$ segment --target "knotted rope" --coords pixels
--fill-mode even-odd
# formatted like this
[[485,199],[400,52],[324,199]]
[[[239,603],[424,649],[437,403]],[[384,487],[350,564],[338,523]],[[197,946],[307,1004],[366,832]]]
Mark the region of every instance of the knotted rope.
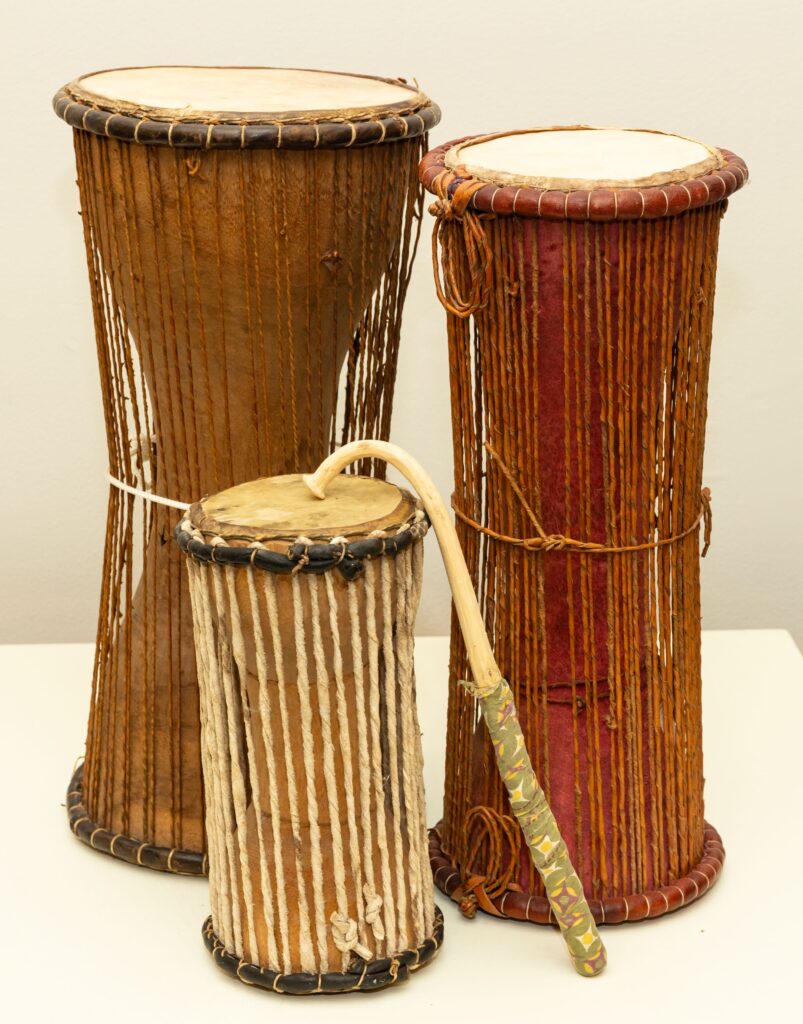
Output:
[[[486,183],[473,180],[460,181],[450,197],[449,186],[455,179],[450,172],[444,171],[434,179],[432,186],[438,198],[429,206],[429,212],[437,219],[432,237],[432,256],[435,285],[438,298],[446,310],[456,316],[465,319],[486,305],[492,282],[492,250],[480,221],[493,215],[478,214],[470,208],[471,199]],[[462,265],[461,255],[464,251],[467,260],[469,285],[467,295],[462,294],[455,268]]]
[[332,925],[333,940],[336,947],[342,953],[354,952],[364,960],[370,960],[372,955],[370,950],[359,942],[357,922],[336,911],[329,917]]
[[636,552],[669,545],[681,540],[693,533],[702,521],[704,525],[704,545],[700,557],[705,557],[710,547],[712,527],[711,492],[706,486],[700,493],[700,511],[690,526],[679,533],[668,537],[638,544],[613,546],[589,541],[583,541],[558,533],[547,534],[539,522],[511,471],[490,443],[486,442],[484,446],[499,467],[536,531],[536,537],[515,537],[500,533],[475,521],[457,506],[454,495],[452,497],[452,507],[456,517],[477,531],[498,541],[534,551],[562,551],[595,554],[607,554]]
[[366,882],[363,888],[363,892],[366,900],[365,907],[365,922],[371,926],[375,939],[381,942],[385,937],[385,931],[381,916],[381,911],[383,903],[382,897],[372,890]]
[[[518,865],[519,826],[515,820],[507,816],[500,815],[491,808],[484,806],[472,807],[465,819],[462,836],[462,849],[467,851],[464,861],[465,868],[461,874],[462,897],[459,902],[459,908],[465,917],[474,918],[479,903],[487,912],[490,905],[489,900],[502,895],[506,890],[518,888],[514,880]],[[485,845],[484,862],[487,866],[482,874],[475,872],[471,866],[477,863],[480,850]],[[472,683],[461,680],[461,684],[472,693]]]

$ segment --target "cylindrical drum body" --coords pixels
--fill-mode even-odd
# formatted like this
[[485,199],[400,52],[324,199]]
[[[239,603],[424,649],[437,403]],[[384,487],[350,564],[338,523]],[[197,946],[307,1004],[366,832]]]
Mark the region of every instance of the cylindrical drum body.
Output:
[[[732,153],[660,133],[580,128],[533,131],[463,140],[432,151],[421,164],[421,180],[436,196],[435,253],[439,295],[448,309],[457,524],[500,667],[512,686],[529,749],[596,918],[607,923],[657,916],[704,894],[719,874],[723,853],[719,837],[704,820],[701,718],[699,537],[710,532],[709,492],[703,488],[702,467],[718,233],[728,196],[746,181],[746,166]],[[456,683],[468,670],[461,632],[453,627],[444,819],[432,838],[434,877],[472,913],[477,905],[492,913],[538,921],[549,918],[542,888],[513,823],[474,704]]]
[[197,684],[186,576],[170,539],[176,504],[260,475],[312,469],[338,442],[361,436],[388,436],[402,306],[417,235],[422,196],[415,172],[428,129],[440,114],[422,93],[397,81],[284,68],[127,68],[83,77],[56,94],[55,110],[73,128],[112,477],[87,754],[68,795],[75,834],[97,848],[148,866],[194,874],[205,869]]
[[362,477],[337,477],[324,501],[313,498],[300,477],[290,475],[240,485],[193,506],[175,534],[187,557],[201,697],[202,755],[206,797],[212,915],[204,930],[207,944],[219,964],[247,981],[288,993],[384,987],[430,959],[439,946],[442,925],[433,902],[426,827],[420,736],[414,693],[413,626],[420,593],[424,536],[428,523],[412,496],[387,483]]

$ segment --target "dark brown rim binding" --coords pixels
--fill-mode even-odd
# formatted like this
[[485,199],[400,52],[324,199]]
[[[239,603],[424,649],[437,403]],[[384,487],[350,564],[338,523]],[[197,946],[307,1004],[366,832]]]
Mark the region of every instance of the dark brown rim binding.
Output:
[[[684,877],[652,891],[601,900],[588,898],[589,907],[597,924],[620,924],[659,917],[693,903],[711,889],[721,874],[725,853],[720,836],[714,827],[706,822],[702,858]],[[430,861],[436,886],[459,905],[465,916],[472,917],[478,908],[494,916],[532,922],[538,924],[554,924],[555,920],[546,897],[508,889],[498,896],[490,897],[481,888],[467,892],[461,884],[460,871],[443,850],[439,833],[440,823],[430,830],[429,848]]]
[[281,994],[292,995],[332,994],[358,991],[378,991],[405,980],[413,973],[434,959],[443,941],[444,922],[442,913],[436,905],[433,935],[416,948],[405,950],[375,961],[367,961],[354,956],[347,972],[328,972],[324,974],[302,973],[282,974],[240,959],[227,951],[214,932],[211,915],[205,920],[202,930],[204,943],[217,965],[230,976],[246,984]]
[[429,520],[423,512],[418,510],[393,535],[362,538],[350,542],[346,539],[337,543],[309,543],[298,540],[288,543],[286,553],[269,549],[261,544],[252,542],[246,546],[228,546],[225,538],[214,536],[208,544],[201,532],[192,526],[192,518],[201,514],[201,504],[194,504],[184,519],[174,528],[174,538],[183,552],[200,561],[244,567],[252,565],[269,572],[281,575],[302,573],[320,574],[336,568],[348,580],[354,579],[364,571],[366,561],[386,555],[394,556],[425,535],[429,528]]
[[435,148],[425,155],[419,166],[419,178],[426,189],[437,195],[436,178],[451,198],[459,187],[469,182],[476,186],[467,206],[473,210],[503,216],[514,215],[555,220],[603,221],[653,219],[675,215],[722,201],[745,184],[748,178],[747,166],[742,159],[726,149],[719,150],[725,162],[721,168],[683,182],[659,186],[611,188],[587,190],[561,191],[483,183],[469,175],[463,176],[447,169],[445,165],[446,153],[454,147],[485,136],[466,136]]
[[93,72],[66,85],[55,94],[53,105],[55,112],[73,128],[129,142],[179,148],[226,149],[291,149],[300,150],[359,147],[421,136],[440,122],[440,109],[426,95],[402,80],[335,72],[325,72],[375,80],[410,89],[410,101],[345,111],[338,117],[331,111],[302,111],[275,113],[194,113],[190,115],[107,100],[82,88],[81,81],[101,72]]
[[67,794],[67,809],[69,825],[74,835],[89,847],[131,864],[179,875],[204,876],[208,874],[208,860],[206,854],[189,850],[156,846],[123,834],[112,832],[97,824],[87,813],[83,800],[83,763],[74,772]]

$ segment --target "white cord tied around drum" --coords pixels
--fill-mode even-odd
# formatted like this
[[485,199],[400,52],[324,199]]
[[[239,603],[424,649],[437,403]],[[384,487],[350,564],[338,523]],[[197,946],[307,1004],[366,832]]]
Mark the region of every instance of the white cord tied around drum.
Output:
[[123,492],[148,502],[184,511],[190,508],[190,504],[181,502],[155,494],[150,491],[135,487],[126,483],[109,473],[106,473],[106,478],[109,484]]
[[367,882],[362,889],[366,900],[365,909],[365,920],[367,924],[371,925],[374,936],[378,941],[382,941],[385,937],[385,932],[381,914],[383,903],[382,897],[370,888]]
[[357,922],[336,911],[330,915],[334,943],[338,950],[343,953],[354,952],[364,960],[370,960],[372,955],[370,950],[359,942]]

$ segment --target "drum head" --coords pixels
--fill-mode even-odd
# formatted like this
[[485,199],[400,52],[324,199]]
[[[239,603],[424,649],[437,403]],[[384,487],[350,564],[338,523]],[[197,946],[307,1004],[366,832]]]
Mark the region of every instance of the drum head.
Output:
[[392,484],[371,478],[347,475],[336,476],[328,486],[326,497],[320,500],[313,495],[299,473],[256,480],[227,489],[192,506],[190,513],[191,523],[205,534],[214,534],[230,540],[294,540],[300,536],[327,542],[334,537],[363,537],[378,529],[391,529],[400,525],[415,511],[416,505],[411,495]]
[[419,91],[400,82],[375,77],[310,70],[274,68],[165,66],[116,69],[87,75],[72,83],[68,90],[76,97],[105,109],[161,119],[194,120],[240,117],[252,123],[263,119],[278,120],[367,117],[377,113],[407,110],[426,100]]
[[682,136],[648,130],[600,128],[580,126],[569,128],[545,128],[477,137],[454,146],[446,153],[445,166],[459,175],[498,184],[560,191],[657,186],[687,180],[723,167],[724,159],[718,150]]

